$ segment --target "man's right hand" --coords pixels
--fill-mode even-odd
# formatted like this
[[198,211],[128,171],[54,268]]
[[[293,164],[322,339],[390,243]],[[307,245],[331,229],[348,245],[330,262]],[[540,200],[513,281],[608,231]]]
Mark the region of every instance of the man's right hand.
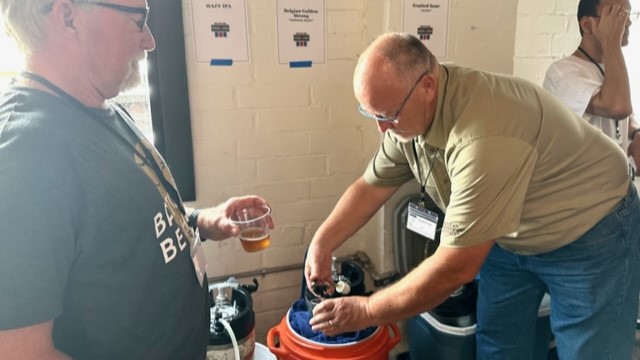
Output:
[[304,272],[307,285],[312,292],[312,284],[333,286],[331,270],[332,255],[334,251],[364,225],[380,208],[399,187],[377,187],[369,184],[361,177],[350,185],[341,197],[329,216],[320,226],[314,236],[307,252]]
[[312,241],[307,253],[305,264],[305,271],[304,271],[307,287],[317,296],[322,298],[323,294],[319,294],[314,291],[313,285],[324,285],[328,286],[327,291],[331,291],[333,286],[331,270],[332,257],[332,253],[330,249],[324,249],[319,245]]
[[592,25],[594,30],[594,34],[602,44],[606,51],[607,46],[613,46],[622,47],[622,40],[628,19],[629,11],[620,5],[621,4],[604,5],[598,21],[594,16]]

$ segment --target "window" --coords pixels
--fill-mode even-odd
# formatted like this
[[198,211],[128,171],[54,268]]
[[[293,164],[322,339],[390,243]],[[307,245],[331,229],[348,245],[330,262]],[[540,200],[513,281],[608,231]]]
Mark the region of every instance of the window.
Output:
[[149,26],[155,36],[156,48],[148,57],[148,74],[151,91],[150,96],[150,103],[153,122],[154,144],[170,166],[183,200],[188,201],[195,200],[195,183],[189,100],[186,66],[182,1],[154,0],[148,0],[151,10],[149,17]]
[[24,61],[23,57],[19,52],[12,40],[5,34],[3,23],[0,18],[0,48],[3,49],[3,56],[0,56],[0,91],[7,87],[12,79],[13,79],[22,67]]
[[[117,100],[127,108],[144,134],[151,140],[170,166],[183,200],[188,201],[195,200],[195,182],[187,79],[181,3],[177,1],[149,0],[151,9],[148,24],[156,39],[156,50],[150,54],[146,62],[142,62],[140,68],[144,73],[142,84],[136,88],[118,95]],[[21,70],[24,60],[12,40],[7,37],[0,19],[0,48],[4,50],[0,60],[0,91],[7,87],[11,81]]]
[[[147,65],[146,61],[141,61],[139,68],[142,74],[142,83],[137,87],[121,94],[115,100],[125,106],[135,119],[138,126],[151,142],[153,142],[153,130],[152,126],[149,96],[149,85],[147,77]],[[0,57],[0,91],[6,88],[10,83],[12,79],[16,77],[23,67],[24,59],[12,40],[5,34],[2,23],[2,19],[0,19],[0,46],[4,51],[4,56]]]
[[124,106],[134,119],[136,124],[151,143],[154,143],[154,138],[150,105],[150,87],[147,75],[148,69],[147,60],[140,61],[139,68],[141,75],[142,83],[135,88],[134,88],[120,94],[115,100]]

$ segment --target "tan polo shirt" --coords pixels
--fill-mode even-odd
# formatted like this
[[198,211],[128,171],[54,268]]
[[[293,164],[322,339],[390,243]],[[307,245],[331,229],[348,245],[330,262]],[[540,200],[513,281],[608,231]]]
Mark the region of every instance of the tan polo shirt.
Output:
[[[436,114],[430,129],[412,142],[402,143],[392,133],[386,132],[381,146],[369,164],[364,176],[367,182],[376,186],[397,186],[412,178],[426,180],[427,193],[446,213],[441,239],[441,245],[452,247],[466,247],[494,239],[507,250],[526,255],[545,253],[573,242],[614,209],[629,189],[626,156],[614,142],[572,112],[545,90],[525,80],[451,65],[441,65]],[[414,155],[413,143],[419,160]]]

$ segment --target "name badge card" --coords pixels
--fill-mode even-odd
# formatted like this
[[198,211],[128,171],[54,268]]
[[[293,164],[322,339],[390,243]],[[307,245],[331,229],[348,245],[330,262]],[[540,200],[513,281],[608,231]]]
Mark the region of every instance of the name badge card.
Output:
[[435,238],[438,220],[438,214],[427,209],[417,204],[409,203],[408,210],[407,229],[432,240],[435,240]]

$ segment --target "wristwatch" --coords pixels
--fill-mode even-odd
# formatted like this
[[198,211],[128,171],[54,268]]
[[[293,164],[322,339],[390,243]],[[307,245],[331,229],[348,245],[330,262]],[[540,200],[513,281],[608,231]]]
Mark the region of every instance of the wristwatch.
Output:
[[188,215],[187,222],[188,226],[195,230],[197,229],[197,221],[201,210],[195,209]]

